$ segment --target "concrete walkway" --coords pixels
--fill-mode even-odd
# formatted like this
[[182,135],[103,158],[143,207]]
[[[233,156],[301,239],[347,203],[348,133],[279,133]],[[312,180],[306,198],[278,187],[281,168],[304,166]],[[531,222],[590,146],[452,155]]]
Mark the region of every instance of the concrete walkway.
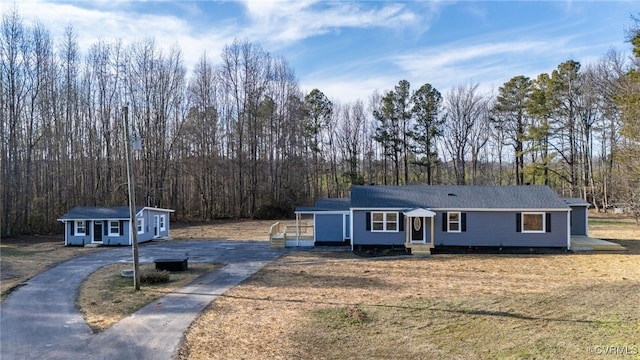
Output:
[[127,247],[106,250],[70,260],[36,276],[6,298],[0,308],[0,359],[175,359],[184,332],[202,310],[212,301],[229,289],[241,282],[286,251],[270,249],[268,242],[155,242],[141,245],[139,251],[140,263],[152,262],[154,258],[168,258],[182,256],[188,252],[191,262],[218,262],[226,264],[223,268],[206,275],[189,285],[152,303],[103,332],[94,336],[75,306],[75,298],[81,282],[97,268],[111,263],[132,261],[131,249]]
[[577,236],[573,235],[571,238],[571,250],[575,252],[586,251],[626,251],[626,248],[619,244],[604,240],[590,237],[586,236]]

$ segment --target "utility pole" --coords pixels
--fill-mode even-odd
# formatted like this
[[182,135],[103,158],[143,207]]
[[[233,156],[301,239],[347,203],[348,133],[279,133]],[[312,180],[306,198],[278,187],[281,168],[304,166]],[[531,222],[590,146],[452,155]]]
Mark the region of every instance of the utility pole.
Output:
[[128,106],[123,106],[124,124],[124,129],[126,156],[128,183],[129,200],[130,222],[130,236],[132,245],[132,249],[134,269],[133,268],[134,276],[134,286],[135,290],[140,290],[139,258],[138,253],[137,227],[136,214],[135,188],[132,153],[132,139],[130,135],[128,112]]

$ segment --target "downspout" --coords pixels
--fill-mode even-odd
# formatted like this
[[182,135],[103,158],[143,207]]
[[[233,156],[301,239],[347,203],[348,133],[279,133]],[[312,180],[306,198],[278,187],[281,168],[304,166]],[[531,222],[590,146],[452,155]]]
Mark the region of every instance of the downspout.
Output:
[[[298,248],[299,244],[299,239],[300,229],[299,220],[300,214],[298,213],[296,213],[296,245]],[[285,248],[286,246],[286,230],[284,235],[285,239]]]
[[589,236],[589,229],[588,227],[589,223],[589,219],[588,212],[589,206],[586,206],[585,209],[585,234],[588,238]]
[[434,216],[430,218],[431,228],[431,248],[435,248],[435,238],[434,240],[435,234],[434,228],[435,226],[435,214]]
[[351,250],[353,253],[354,247],[354,235],[353,237],[354,231],[354,226],[353,228],[354,220],[354,216],[353,209],[350,209],[350,244]]
[[571,250],[571,220],[570,218],[571,214],[571,210],[567,211],[567,250]]

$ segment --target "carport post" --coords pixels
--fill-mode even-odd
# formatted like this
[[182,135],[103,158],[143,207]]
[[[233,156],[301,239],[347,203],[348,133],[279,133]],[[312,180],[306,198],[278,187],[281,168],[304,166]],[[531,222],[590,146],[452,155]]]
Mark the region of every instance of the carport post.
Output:
[[135,187],[132,154],[132,139],[130,135],[128,116],[128,106],[123,107],[124,117],[124,130],[127,170],[129,199],[130,227],[130,234],[132,246],[132,250],[134,269],[133,267],[134,275],[133,277],[135,290],[140,290],[139,258],[138,253],[137,228],[135,205]]

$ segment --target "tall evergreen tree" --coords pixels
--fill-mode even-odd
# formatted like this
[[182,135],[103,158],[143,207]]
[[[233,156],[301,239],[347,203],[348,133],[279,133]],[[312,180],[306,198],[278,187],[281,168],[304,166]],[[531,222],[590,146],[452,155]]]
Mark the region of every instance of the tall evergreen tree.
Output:
[[436,144],[436,140],[442,133],[442,126],[445,119],[439,116],[442,101],[442,97],[439,91],[430,84],[425,84],[412,94],[412,99],[413,105],[412,112],[415,119],[415,124],[413,128],[412,138],[415,143],[416,155],[421,154],[423,159],[416,159],[416,164],[426,167],[427,177],[427,184],[433,184],[432,171],[438,155]]
[[519,75],[511,79],[499,88],[493,117],[494,126],[498,126],[505,130],[508,135],[514,150],[516,181],[517,185],[524,185],[524,145],[527,128],[529,124],[526,109],[526,105],[531,94],[531,81],[527,76]]

